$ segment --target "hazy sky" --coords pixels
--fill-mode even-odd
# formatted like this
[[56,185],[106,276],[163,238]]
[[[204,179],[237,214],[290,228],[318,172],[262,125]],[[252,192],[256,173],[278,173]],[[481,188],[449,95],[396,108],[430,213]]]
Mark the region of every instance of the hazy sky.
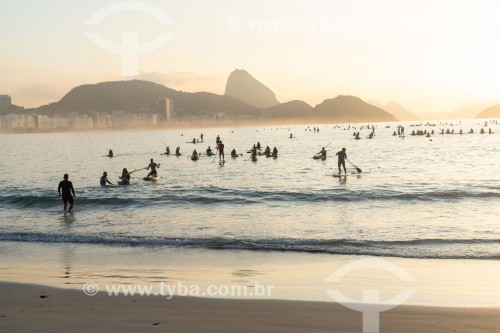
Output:
[[[301,98],[313,106],[323,100],[341,94],[348,94],[383,103],[397,101],[416,113],[423,112],[448,111],[468,100],[491,100],[500,98],[500,1],[496,0],[306,0],[209,0],[153,0],[130,2],[99,0],[18,0],[0,2],[0,94],[10,94],[15,104],[31,107],[58,100],[73,87],[81,84],[135,78],[148,79],[179,90],[224,93],[225,82],[230,72],[237,68],[244,69],[273,90],[281,102]],[[114,54],[92,41],[86,33],[95,32],[104,39],[117,44],[122,43],[122,37],[137,32],[140,45],[168,33],[173,36],[157,48],[139,56],[137,76],[125,76],[122,67],[123,54],[136,53],[129,50]],[[91,17],[109,5],[117,4],[108,14],[89,22]],[[154,16],[146,11],[155,7]]]

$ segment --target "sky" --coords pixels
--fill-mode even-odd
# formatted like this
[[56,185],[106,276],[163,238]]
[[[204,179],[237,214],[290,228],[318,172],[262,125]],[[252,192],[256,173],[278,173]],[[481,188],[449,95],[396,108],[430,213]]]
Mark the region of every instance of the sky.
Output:
[[500,99],[499,81],[500,77],[500,0],[466,0],[251,0],[180,0],[111,1],[105,0],[17,0],[0,2],[0,94],[9,94],[17,106],[34,107],[59,100],[74,86],[113,80],[145,79],[182,91],[205,91],[223,94],[228,75],[235,69],[244,69],[275,92],[279,102],[301,99],[313,106],[338,95],[352,95],[382,104],[397,101],[414,113],[450,111],[468,100],[486,101]]

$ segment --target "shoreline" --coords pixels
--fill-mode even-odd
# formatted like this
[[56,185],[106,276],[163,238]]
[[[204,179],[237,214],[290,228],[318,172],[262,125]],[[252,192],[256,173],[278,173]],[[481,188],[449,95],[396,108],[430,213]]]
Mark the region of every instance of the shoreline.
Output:
[[[175,332],[314,332],[363,332],[362,314],[336,303],[271,300],[243,300],[178,297],[168,300],[156,297],[136,296],[111,296],[101,293],[91,297],[80,291],[29,284],[21,284],[0,282],[0,331],[19,332],[57,332],[69,330],[73,332],[147,332],[155,330]],[[380,332],[444,332],[494,332],[500,325],[500,308],[462,308],[411,306],[403,305],[380,314]]]

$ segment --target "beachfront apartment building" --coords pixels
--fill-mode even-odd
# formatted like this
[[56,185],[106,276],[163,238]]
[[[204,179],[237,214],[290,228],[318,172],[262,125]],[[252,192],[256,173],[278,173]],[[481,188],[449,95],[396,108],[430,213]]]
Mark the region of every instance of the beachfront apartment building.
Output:
[[10,96],[8,95],[0,95],[0,111],[4,110],[8,110],[10,109],[12,104],[12,100]]

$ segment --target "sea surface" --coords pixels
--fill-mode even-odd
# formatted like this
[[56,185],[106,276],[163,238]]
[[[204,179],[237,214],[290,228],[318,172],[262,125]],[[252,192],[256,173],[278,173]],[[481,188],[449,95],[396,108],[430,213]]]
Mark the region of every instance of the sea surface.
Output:
[[[143,131],[81,132],[46,134],[5,134],[0,136],[0,244],[33,244],[116,247],[245,251],[412,258],[445,259],[500,259],[500,126],[477,120],[463,120],[426,126],[422,123],[376,123],[374,139],[368,139],[369,130],[361,125],[319,125],[319,134],[312,131],[313,125],[271,126]],[[130,186],[99,186],[99,178],[105,170],[115,185],[124,167],[132,170],[146,167],[151,157],[160,165],[158,182],[144,182],[145,170],[133,173]],[[68,173],[76,191],[76,202],[73,213],[65,214],[56,188],[64,173]],[[220,167],[217,158],[202,156],[197,162],[188,158],[193,149],[204,152],[209,145],[213,148],[218,134],[226,146],[226,164]],[[279,149],[278,159],[260,157],[256,163],[249,160],[247,152],[256,142]],[[349,176],[341,178],[333,177],[338,171],[335,153],[345,146],[348,157],[362,172],[347,163]],[[438,135],[441,128],[467,132],[473,127],[475,134]],[[177,146],[181,147],[182,157],[162,155],[166,144],[174,152]],[[311,159],[325,145],[329,154],[326,161]],[[412,130],[436,131],[430,138],[410,135]],[[405,127],[406,137],[391,136],[399,124]],[[206,141],[195,145],[186,142],[199,137],[202,132]],[[244,156],[233,159],[228,155],[232,147]],[[481,127],[493,130],[494,134],[478,134]],[[360,131],[361,140],[354,140],[353,131]],[[110,148],[115,152],[115,158],[105,157]]]

